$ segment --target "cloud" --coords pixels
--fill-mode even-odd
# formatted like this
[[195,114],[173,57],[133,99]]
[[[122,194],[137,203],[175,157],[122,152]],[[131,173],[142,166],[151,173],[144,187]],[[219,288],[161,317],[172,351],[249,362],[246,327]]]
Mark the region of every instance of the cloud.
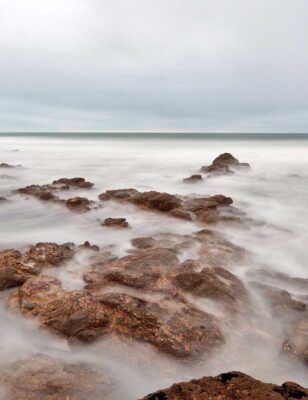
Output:
[[308,5],[306,0],[217,0],[106,0],[1,0],[0,8],[0,131],[48,131],[179,130],[196,131],[307,132],[308,120],[308,87],[306,76],[308,57],[306,48]]

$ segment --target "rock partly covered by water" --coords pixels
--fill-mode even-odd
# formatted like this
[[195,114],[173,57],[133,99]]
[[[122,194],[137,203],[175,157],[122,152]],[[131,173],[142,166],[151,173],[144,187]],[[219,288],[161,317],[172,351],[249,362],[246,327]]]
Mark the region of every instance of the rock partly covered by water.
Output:
[[42,326],[70,339],[77,339],[84,342],[90,342],[106,334],[115,334],[124,339],[135,339],[151,344],[161,351],[181,358],[200,354],[205,351],[209,351],[224,341],[214,317],[193,307],[185,302],[173,302],[172,298],[156,302],[121,293],[105,293],[100,290],[96,291],[87,289],[68,292],[63,289],[60,282],[54,277],[41,275],[27,280],[22,287],[12,291],[9,301],[9,308],[13,311],[28,315],[36,316]]
[[143,209],[165,213],[174,217],[191,220],[195,219],[203,223],[215,223],[221,221],[233,221],[239,219],[237,210],[229,207],[233,202],[232,198],[221,195],[205,197],[192,198],[188,197],[181,197],[167,193],[157,192],[158,191],[140,192],[134,189],[121,189],[117,190],[108,190],[98,196],[101,201],[112,200],[131,203]]
[[19,168],[22,166],[18,165],[13,165],[6,163],[0,163],[0,168],[8,168],[6,169],[13,168]]
[[86,400],[109,399],[114,387],[109,375],[106,371],[95,369],[91,366],[84,363],[74,364],[42,354],[36,354],[29,357],[17,361],[1,369],[0,380],[1,390],[0,395],[1,399],[18,400]]
[[249,169],[250,165],[247,163],[242,163],[231,154],[229,153],[224,153],[215,158],[214,160],[210,166],[205,166],[201,167],[201,172],[220,175],[221,174],[232,174],[234,169],[244,168]]
[[37,275],[41,272],[42,268],[60,265],[73,256],[73,250],[70,244],[59,245],[55,243],[38,243],[35,245],[30,247],[26,252],[22,253],[19,251],[12,249],[4,250],[0,252],[0,290],[10,288],[21,285],[29,278]]
[[183,182],[188,183],[195,183],[200,181],[203,180],[202,175],[200,174],[195,174],[183,179]]
[[279,400],[308,399],[308,390],[294,383],[290,382],[285,383],[281,386],[261,382],[251,377],[240,372],[229,372],[213,377],[206,377],[188,382],[175,384],[168,389],[158,391],[143,398],[143,400]]
[[304,361],[308,364],[308,316],[306,313],[306,318],[298,319],[297,321],[290,323],[286,330],[287,332],[287,338],[283,344],[282,348],[285,353],[295,356]]
[[127,218],[107,218],[103,221],[102,226],[108,227],[119,228],[127,228],[129,225],[126,219]]
[[43,201],[50,201],[52,202],[66,205],[70,210],[83,212],[90,210],[91,206],[94,203],[86,198],[77,196],[66,200],[61,199],[56,193],[60,191],[66,190],[74,188],[85,189],[91,188],[94,184],[85,180],[84,178],[78,178],[62,178],[58,180],[53,181],[52,184],[36,185],[30,185],[23,188],[17,189],[17,192],[24,195],[31,196]]

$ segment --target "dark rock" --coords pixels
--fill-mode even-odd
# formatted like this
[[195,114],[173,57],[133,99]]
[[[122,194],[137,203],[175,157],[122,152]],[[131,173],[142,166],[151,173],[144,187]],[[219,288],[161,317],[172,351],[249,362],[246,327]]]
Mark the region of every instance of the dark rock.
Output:
[[183,182],[188,183],[195,183],[199,181],[203,180],[202,175],[200,174],[196,174],[192,175],[190,177],[186,178],[183,179]]
[[304,399],[308,399],[308,390],[294,383],[290,382],[285,383],[281,386],[264,383],[240,372],[229,372],[213,377],[206,377],[188,382],[184,383],[175,384],[168,389],[159,391],[143,398],[143,400],[232,400],[281,400]]
[[245,168],[249,169],[250,165],[247,163],[241,163],[233,156],[229,153],[224,153],[215,158],[213,162],[210,166],[204,166],[201,168],[201,172],[205,172],[205,173],[217,175],[232,174],[234,169]]
[[94,184],[90,182],[85,181],[85,179],[80,177],[77,177],[73,178],[61,178],[52,182],[53,185],[66,185],[69,187],[86,188],[90,188],[94,186]]
[[102,224],[102,226],[108,227],[123,228],[127,228],[129,225],[125,218],[106,218]]
[[82,212],[89,211],[91,207],[92,202],[86,198],[77,196],[73,198],[71,198],[65,201],[66,206],[70,209],[76,211]]

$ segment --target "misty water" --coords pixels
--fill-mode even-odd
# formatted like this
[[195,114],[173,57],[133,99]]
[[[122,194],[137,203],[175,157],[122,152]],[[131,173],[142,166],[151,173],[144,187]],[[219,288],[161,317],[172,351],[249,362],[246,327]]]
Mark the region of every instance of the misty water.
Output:
[[[62,358],[71,362],[84,361],[112,372],[118,382],[119,398],[136,399],[173,383],[206,375],[213,375],[232,370],[240,370],[266,382],[279,383],[292,380],[304,385],[308,382],[307,371],[299,361],[281,357],[281,347],[284,337],[279,319],[273,318],[267,306],[248,283],[253,280],[287,289],[298,299],[308,293],[275,280],[273,272],[281,272],[291,277],[308,278],[308,139],[247,140],[233,139],[208,140],[197,137],[194,141],[188,138],[163,137],[148,139],[139,137],[113,139],[109,137],[98,138],[36,137],[1,136],[0,141],[0,162],[23,166],[15,169],[0,169],[0,195],[8,198],[8,202],[0,204],[0,250],[8,248],[22,249],[34,243],[45,241],[60,243],[71,242],[80,244],[87,240],[102,247],[109,247],[115,256],[126,255],[131,247],[130,240],[135,237],[156,235],[167,232],[188,235],[200,229],[198,224],[140,210],[133,206],[108,202],[103,207],[88,213],[76,214],[60,205],[42,202],[11,193],[16,189],[31,184],[49,183],[58,178],[81,176],[96,184],[91,191],[83,190],[65,191],[61,196],[83,195],[97,201],[97,195],[109,189],[134,188],[142,191],[155,190],[182,195],[205,195],[223,194],[233,198],[235,206],[246,212],[249,217],[258,222],[245,229],[230,226],[218,228],[224,237],[252,253],[251,262],[235,266],[232,270],[247,286],[258,310],[250,324],[272,334],[277,340],[272,344],[249,337],[241,327],[244,321],[238,320],[235,324],[222,326],[227,343],[214,354],[195,365],[184,365],[174,359],[157,353],[155,349],[138,342],[129,345],[105,338],[90,345],[69,345],[65,340],[39,330],[35,320],[11,315],[5,308],[6,292],[1,293],[0,326],[0,358],[2,364],[13,362],[20,357],[39,352]],[[252,171],[240,171],[233,175],[209,178],[192,185],[183,183],[182,179],[198,171],[202,165],[209,165],[215,157],[224,152],[230,152],[241,161],[250,163]],[[83,287],[82,273],[88,262],[87,253],[81,253],[64,267],[50,272],[60,279],[67,291]],[[111,230],[100,225],[98,221],[112,216],[128,218],[129,230]],[[209,302],[200,299],[199,306],[219,316],[221,311]],[[258,271],[265,268],[269,273],[267,279],[258,275]],[[181,260],[193,258],[194,254],[182,252]]]

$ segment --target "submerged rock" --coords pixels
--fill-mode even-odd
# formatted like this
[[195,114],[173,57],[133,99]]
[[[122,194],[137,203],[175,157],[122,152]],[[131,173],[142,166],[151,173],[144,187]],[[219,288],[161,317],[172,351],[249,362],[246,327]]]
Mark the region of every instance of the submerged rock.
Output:
[[94,183],[89,182],[85,180],[85,178],[80,177],[77,177],[73,178],[61,178],[52,182],[52,185],[65,185],[68,187],[75,187],[84,189],[85,188],[92,188],[94,185]]
[[76,400],[87,400],[108,399],[114,389],[114,385],[106,371],[94,368],[84,363],[71,364],[44,354],[36,354],[17,361],[2,369],[0,376],[0,383],[5,392],[7,399],[14,400]]
[[0,168],[12,168],[21,167],[19,166],[13,165],[6,163],[0,163]]
[[195,183],[199,181],[203,180],[202,175],[200,174],[196,174],[192,175],[190,177],[186,178],[183,179],[183,182],[188,183]]
[[108,227],[121,228],[127,228],[129,225],[126,219],[127,218],[106,218],[102,224],[102,226]]
[[204,166],[201,168],[201,172],[205,172],[205,173],[217,175],[232,174],[234,169],[244,168],[249,169],[250,165],[247,163],[240,163],[232,154],[228,153],[224,153],[215,158],[214,160],[210,166]]
[[306,315],[306,318],[300,319],[295,322],[290,323],[287,329],[287,338],[283,344],[282,347],[283,352],[293,355],[304,361],[308,364],[308,318]]
[[175,384],[168,389],[158,391],[143,398],[143,400],[233,400],[281,400],[304,399],[308,399],[308,390],[294,383],[290,382],[285,383],[281,386],[261,382],[251,377],[240,372],[229,372],[213,377],[206,377],[188,382]]

